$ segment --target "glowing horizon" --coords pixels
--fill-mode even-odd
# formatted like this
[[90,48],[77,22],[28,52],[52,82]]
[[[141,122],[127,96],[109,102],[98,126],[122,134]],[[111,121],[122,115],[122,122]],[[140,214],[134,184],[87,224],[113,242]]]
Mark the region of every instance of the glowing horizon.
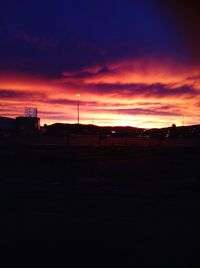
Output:
[[[0,80],[0,89],[2,104],[1,102],[0,111],[2,116],[10,116],[14,117],[23,114],[23,110],[25,106],[37,106],[42,124],[48,124],[57,122],[76,123],[77,117],[77,96],[79,96],[80,108],[80,123],[89,124],[117,126],[133,126],[145,128],[162,127],[166,127],[173,124],[182,125],[182,116],[186,125],[192,125],[199,124],[199,117],[198,112],[200,103],[199,99],[200,95],[200,69],[198,66],[189,68],[171,61],[151,59],[146,61],[142,59],[140,59],[123,62],[108,63],[103,66],[96,66],[73,73],[64,73],[60,79],[46,79],[22,76],[8,77]],[[102,69],[107,70],[102,73]]]

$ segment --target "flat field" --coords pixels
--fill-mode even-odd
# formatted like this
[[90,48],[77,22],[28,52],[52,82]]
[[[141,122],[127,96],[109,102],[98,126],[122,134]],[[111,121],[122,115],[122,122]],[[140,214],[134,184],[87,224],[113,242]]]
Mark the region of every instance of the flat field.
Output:
[[[1,164],[0,179],[1,243],[5,248],[13,249],[17,248],[22,250],[24,257],[35,254],[35,258],[28,258],[29,264],[39,261],[36,256],[41,255],[45,266],[49,263],[53,263],[59,267],[64,263],[66,264],[71,260],[75,263],[81,260],[83,264],[95,266],[113,266],[120,263],[123,267],[127,265],[138,267],[149,267],[150,263],[162,267],[190,267],[191,261],[199,255],[200,226],[200,161],[200,147],[169,147],[155,146],[143,147],[135,145],[131,146],[109,146],[103,147],[81,146],[42,146],[9,144],[1,144],[0,157]],[[48,249],[48,256],[43,252]]]

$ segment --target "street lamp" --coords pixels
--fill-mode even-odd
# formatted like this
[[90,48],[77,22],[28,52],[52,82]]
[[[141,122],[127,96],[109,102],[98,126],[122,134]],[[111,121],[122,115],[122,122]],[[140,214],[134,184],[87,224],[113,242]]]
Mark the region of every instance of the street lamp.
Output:
[[79,110],[80,102],[80,94],[75,95],[77,96],[77,122],[79,126],[79,112],[80,108]]

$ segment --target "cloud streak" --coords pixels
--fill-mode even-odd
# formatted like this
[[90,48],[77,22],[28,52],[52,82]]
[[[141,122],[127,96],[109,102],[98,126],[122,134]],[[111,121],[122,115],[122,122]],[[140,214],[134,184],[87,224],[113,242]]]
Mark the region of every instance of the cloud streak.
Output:
[[200,72],[199,66],[185,66],[171,60],[146,59],[142,58],[136,60],[134,59],[126,61],[110,62],[100,66],[96,65],[84,68],[77,71],[64,71],[62,77],[55,79],[50,79],[39,77],[28,77],[24,75],[13,76],[8,73],[0,82],[0,112],[6,116],[6,106],[9,117],[13,109],[13,116],[22,113],[24,105],[37,106],[43,123],[52,123],[57,121],[70,122],[76,122],[77,114],[77,93],[81,94],[80,101],[80,118],[83,123],[91,123],[92,118],[96,118],[95,122],[102,126],[107,122],[114,125],[139,125],[143,127],[166,126],[172,123],[180,124],[182,115],[185,115],[185,120],[194,124],[199,123],[196,115],[199,109],[200,91],[200,84],[198,79]]

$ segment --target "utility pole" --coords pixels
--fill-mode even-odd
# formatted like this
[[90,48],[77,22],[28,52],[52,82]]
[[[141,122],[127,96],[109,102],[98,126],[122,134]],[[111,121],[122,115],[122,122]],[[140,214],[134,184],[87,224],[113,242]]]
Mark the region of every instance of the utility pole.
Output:
[[184,116],[183,114],[182,121],[182,126],[184,126]]
[[77,123],[79,126],[79,120],[80,106],[80,94],[75,95],[77,96]]

